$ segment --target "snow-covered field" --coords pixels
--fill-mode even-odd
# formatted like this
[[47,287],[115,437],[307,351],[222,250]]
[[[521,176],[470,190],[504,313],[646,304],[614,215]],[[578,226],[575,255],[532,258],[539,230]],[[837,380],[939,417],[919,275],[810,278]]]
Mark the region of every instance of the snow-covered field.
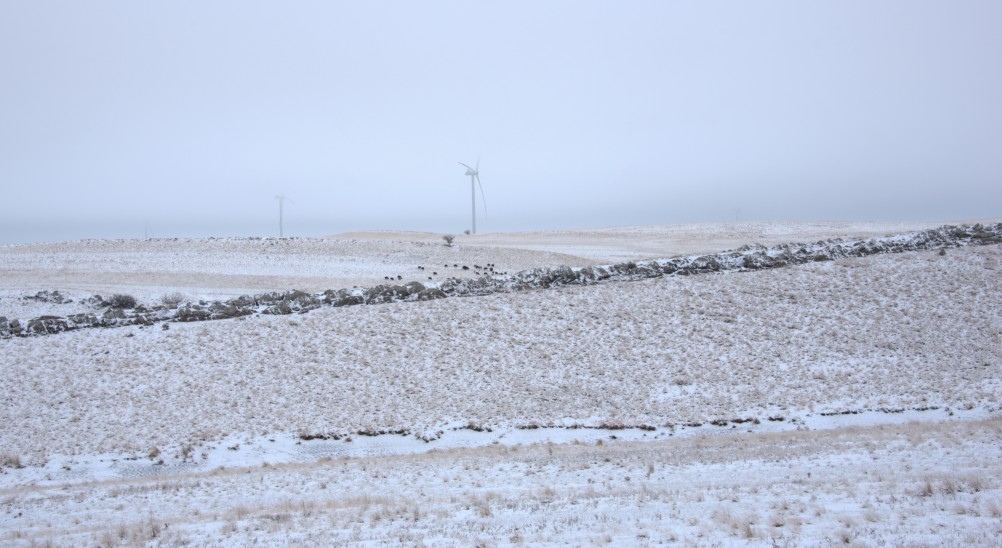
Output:
[[[655,544],[665,540],[697,544],[995,545],[1002,528],[1002,288],[999,245],[892,254],[745,273],[713,274],[430,301],[320,309],[302,315],[263,316],[199,323],[83,330],[48,336],[0,340],[0,544],[177,545],[384,543],[468,544]],[[92,293],[128,293],[148,304],[177,291],[197,300],[272,290],[310,290],[374,285],[399,274],[403,281],[474,275],[460,266],[493,264],[498,272],[564,264],[578,266],[841,236],[875,236],[928,228],[943,224],[735,223],[458,237],[452,249],[431,234],[367,233],[320,239],[240,239],[103,241],[0,247],[0,317],[72,314]],[[58,289],[71,303],[38,302],[23,297]]]
[[341,234],[324,239],[282,238],[157,239],[145,240],[98,240],[0,247],[0,316],[18,317],[23,294],[52,289],[83,298],[95,294],[128,293],[149,302],[166,293],[179,292],[193,299],[216,299],[263,292],[296,289],[310,292],[382,284],[387,277],[436,282],[448,277],[474,277],[473,265],[494,264],[497,272],[515,272],[535,267],[580,266],[722,251],[753,242],[767,245],[794,242],[810,242],[829,237],[870,237],[932,228],[942,223],[707,223],[703,224],[626,227],[592,230],[466,235],[457,235],[454,247],[445,247],[440,233],[365,232]]

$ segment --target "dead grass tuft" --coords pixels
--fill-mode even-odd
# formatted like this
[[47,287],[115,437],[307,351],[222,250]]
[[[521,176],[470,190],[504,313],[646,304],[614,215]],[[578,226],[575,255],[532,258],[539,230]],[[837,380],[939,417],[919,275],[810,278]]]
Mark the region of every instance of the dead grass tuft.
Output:
[[24,468],[24,466],[19,455],[10,453],[0,454],[0,469],[4,468],[8,468],[19,469]]

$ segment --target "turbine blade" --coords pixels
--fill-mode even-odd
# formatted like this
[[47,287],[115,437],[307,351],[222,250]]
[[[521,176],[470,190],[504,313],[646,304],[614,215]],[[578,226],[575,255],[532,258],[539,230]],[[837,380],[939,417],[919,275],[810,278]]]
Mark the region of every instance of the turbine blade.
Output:
[[485,195],[483,191],[482,184],[481,184],[479,175],[478,173],[474,175],[476,179],[479,187],[480,187],[481,195],[484,207],[484,214],[486,215],[487,208],[486,205]]
[[461,162],[457,162],[462,166],[465,167],[468,169],[472,171],[476,171],[476,170],[469,166]]

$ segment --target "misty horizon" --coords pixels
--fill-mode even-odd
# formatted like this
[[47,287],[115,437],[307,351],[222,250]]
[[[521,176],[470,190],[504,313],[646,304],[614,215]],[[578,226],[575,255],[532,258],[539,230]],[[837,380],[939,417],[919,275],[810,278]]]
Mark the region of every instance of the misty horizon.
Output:
[[0,222],[0,244],[97,237],[278,235],[278,195],[287,195],[283,232],[290,236],[320,236],[352,230],[401,230],[460,233],[470,227],[470,186],[460,162],[479,165],[487,209],[477,211],[478,233],[718,221],[944,221],[997,218],[1002,207],[1002,77],[996,69],[1002,49],[1002,4],[988,1],[847,3],[830,1],[698,4],[645,1],[613,6],[600,2],[508,3],[496,6],[446,3],[363,5],[311,2],[295,4],[107,2],[102,10],[59,0],[49,3],[9,3],[0,8],[0,66],[7,84],[0,89],[0,174],[7,207]]

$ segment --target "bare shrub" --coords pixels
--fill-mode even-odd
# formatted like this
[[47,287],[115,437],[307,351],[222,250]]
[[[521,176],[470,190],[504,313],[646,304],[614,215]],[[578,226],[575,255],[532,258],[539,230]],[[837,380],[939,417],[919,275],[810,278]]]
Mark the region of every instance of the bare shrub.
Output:
[[133,296],[126,294],[114,294],[108,301],[111,308],[122,309],[128,309],[135,308],[137,304],[136,300]]
[[442,238],[445,242],[446,247],[451,247],[455,238],[455,236],[451,234],[446,234],[448,235],[443,235]]
[[943,494],[950,495],[955,495],[957,492],[962,490],[962,485],[954,478],[947,478],[942,480],[940,489]]
[[161,296],[160,300],[163,305],[171,308],[175,308],[182,303],[189,300],[187,296],[180,292],[174,291]]

